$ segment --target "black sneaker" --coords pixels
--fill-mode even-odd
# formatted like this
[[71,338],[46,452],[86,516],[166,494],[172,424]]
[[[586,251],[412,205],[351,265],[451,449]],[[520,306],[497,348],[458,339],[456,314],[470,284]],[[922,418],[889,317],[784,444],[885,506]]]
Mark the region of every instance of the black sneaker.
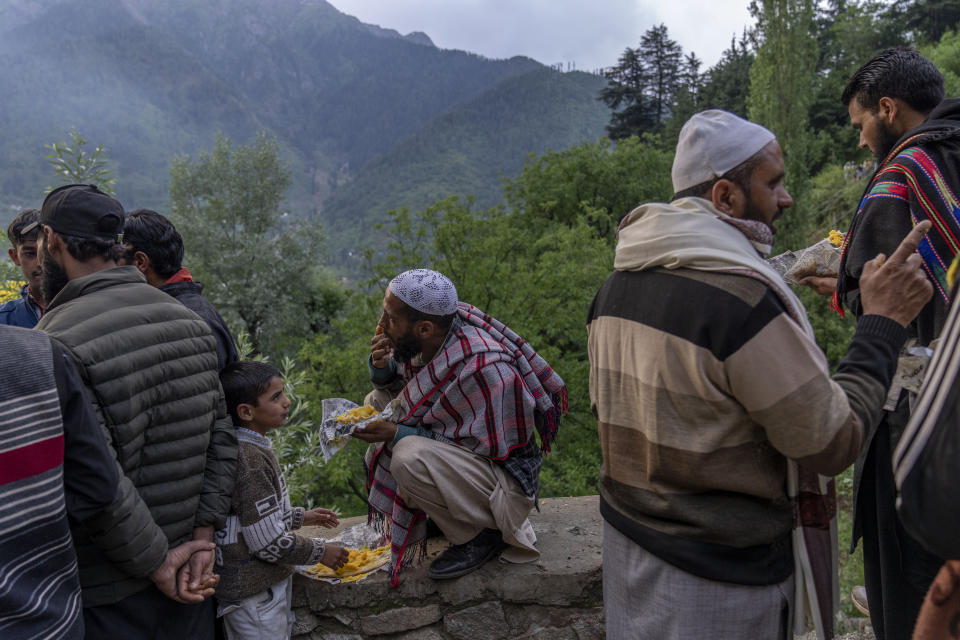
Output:
[[439,580],[459,577],[467,574],[479,568],[489,560],[505,546],[502,540],[501,531],[493,529],[484,529],[473,539],[463,544],[451,546],[432,562],[428,569],[428,574],[431,578]]

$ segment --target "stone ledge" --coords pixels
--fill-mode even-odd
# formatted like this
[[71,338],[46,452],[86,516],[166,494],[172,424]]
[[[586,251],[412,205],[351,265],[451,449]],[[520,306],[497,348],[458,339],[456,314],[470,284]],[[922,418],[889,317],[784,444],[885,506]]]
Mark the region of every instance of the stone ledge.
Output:
[[[427,557],[421,565],[404,570],[399,587],[391,589],[386,572],[380,572],[360,582],[334,585],[295,576],[293,602],[297,620],[294,636],[302,640],[342,640],[366,637],[389,638],[469,638],[479,640],[505,638],[568,638],[572,640],[602,639],[601,525],[597,496],[573,498],[558,498],[541,501],[541,513],[533,512],[529,517],[536,533],[541,557],[536,563],[517,565],[494,561],[460,579],[436,582],[426,575],[426,565],[448,545],[444,538],[428,540]],[[333,538],[343,529],[365,521],[365,517],[345,519],[337,529],[304,528],[302,535]]]

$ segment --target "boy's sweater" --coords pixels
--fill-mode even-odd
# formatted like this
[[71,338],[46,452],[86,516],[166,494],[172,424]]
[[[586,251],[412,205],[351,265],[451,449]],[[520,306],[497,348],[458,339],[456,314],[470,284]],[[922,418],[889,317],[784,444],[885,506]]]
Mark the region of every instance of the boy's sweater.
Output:
[[239,445],[236,487],[229,516],[224,529],[217,531],[217,572],[222,577],[216,591],[220,601],[235,602],[259,593],[292,575],[295,566],[319,563],[324,551],[324,540],[305,538],[292,532],[303,524],[304,511],[302,507],[291,508],[286,484],[269,439],[253,431],[237,427]]

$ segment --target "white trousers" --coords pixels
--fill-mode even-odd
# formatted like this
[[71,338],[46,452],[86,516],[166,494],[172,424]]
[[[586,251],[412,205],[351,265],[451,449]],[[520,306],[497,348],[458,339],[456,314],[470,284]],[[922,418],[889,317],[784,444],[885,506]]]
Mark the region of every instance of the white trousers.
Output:
[[294,615],[291,610],[292,576],[264,591],[236,603],[221,604],[218,614],[222,617],[227,640],[281,640],[290,638],[294,621]]

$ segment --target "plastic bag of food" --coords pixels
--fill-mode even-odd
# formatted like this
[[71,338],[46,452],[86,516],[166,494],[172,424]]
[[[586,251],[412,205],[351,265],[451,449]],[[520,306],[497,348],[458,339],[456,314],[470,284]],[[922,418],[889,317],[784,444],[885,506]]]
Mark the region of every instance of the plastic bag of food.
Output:
[[793,285],[798,285],[800,280],[808,276],[829,277],[834,277],[838,275],[841,253],[840,248],[834,245],[828,238],[806,248],[795,252],[788,251],[768,259],[767,263],[782,276],[787,283]]
[[321,564],[297,566],[296,571],[309,578],[336,584],[344,582],[353,582],[364,579],[375,571],[387,566],[391,558],[391,550],[390,543],[385,536],[366,523],[360,523],[344,531],[336,537],[325,542],[341,544],[348,549],[349,555],[348,560],[340,569],[334,570]]
[[797,260],[784,274],[785,281],[789,284],[796,285],[802,279],[809,276],[826,277],[837,277],[839,270],[841,251],[828,238],[797,252]]
[[321,451],[323,455],[324,461],[328,461],[331,457],[345,446],[349,437],[357,430],[362,430],[369,424],[380,421],[393,419],[397,409],[396,401],[390,403],[382,412],[378,412],[368,405],[361,406],[351,401],[341,398],[323,399],[322,406],[322,419],[319,427]]
[[795,253],[789,250],[785,252],[772,257],[766,260],[769,266],[770,266],[782,276],[796,263],[797,257]]
[[841,253],[841,248],[844,238],[844,234],[836,230],[831,230],[827,238],[809,247],[796,251],[788,251],[768,259],[767,263],[782,276],[787,283],[793,285],[798,285],[800,280],[808,276],[827,277],[834,277],[838,276]]

